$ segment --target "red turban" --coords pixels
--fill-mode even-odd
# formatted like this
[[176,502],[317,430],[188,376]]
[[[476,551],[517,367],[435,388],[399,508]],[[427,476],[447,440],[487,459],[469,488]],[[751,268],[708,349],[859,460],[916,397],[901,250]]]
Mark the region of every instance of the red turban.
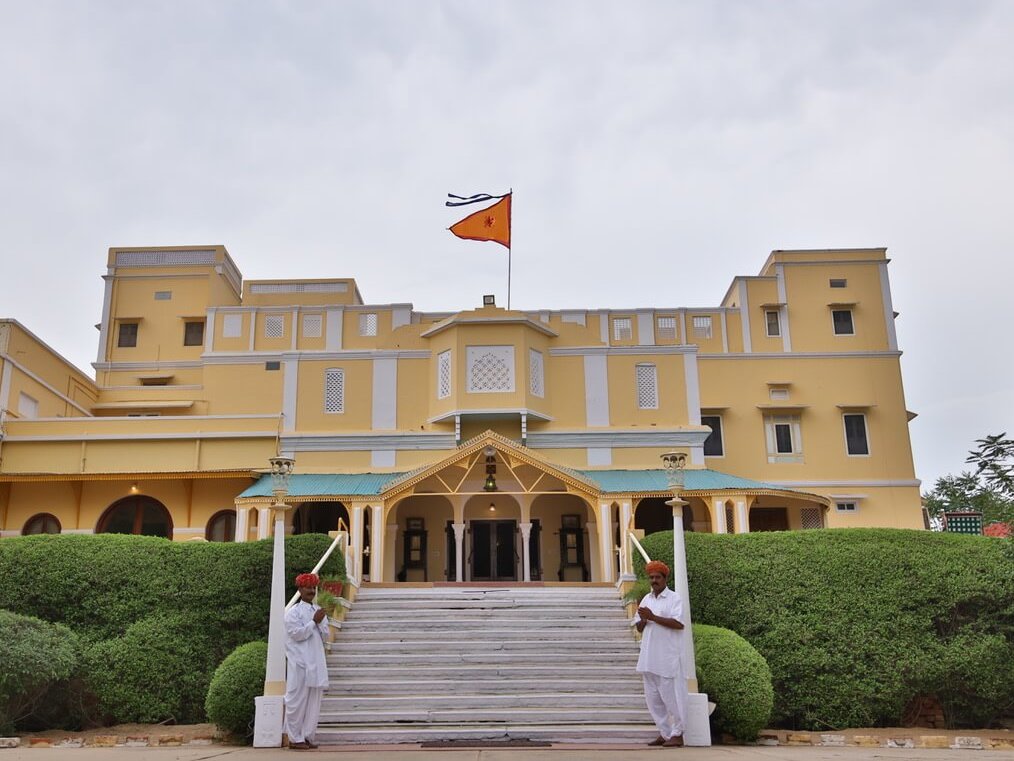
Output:
[[295,580],[296,587],[317,587],[319,583],[319,578],[316,574],[310,573],[304,573],[297,576]]
[[647,575],[654,573],[659,573],[666,577],[668,577],[670,573],[670,568],[663,562],[658,560],[654,560],[647,563],[645,567],[645,571]]

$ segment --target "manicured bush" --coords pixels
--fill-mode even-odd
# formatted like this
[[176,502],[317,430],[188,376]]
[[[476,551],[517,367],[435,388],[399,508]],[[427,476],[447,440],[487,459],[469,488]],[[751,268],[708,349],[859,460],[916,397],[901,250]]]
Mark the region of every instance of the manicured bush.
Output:
[[0,734],[8,734],[30,721],[50,691],[68,683],[75,675],[79,666],[81,651],[79,640],[68,627],[43,621],[37,618],[20,615],[0,609]]
[[[772,672],[775,694],[773,724],[809,729],[897,725],[909,701],[918,694],[939,696],[952,726],[989,724],[1014,703],[1014,561],[1008,540],[894,529],[842,529],[733,535],[686,534],[687,560],[694,620],[735,630],[764,656]],[[644,539],[648,554],[672,565],[672,533],[660,532]],[[643,575],[643,563],[634,558]]]
[[771,672],[763,656],[744,639],[731,630],[702,624],[693,624],[694,646],[699,689],[717,706],[710,721],[716,731],[727,733],[742,741],[753,741],[760,730],[765,728],[770,717],[774,699]]
[[255,698],[263,693],[266,668],[267,643],[258,641],[241,645],[228,655],[215,671],[207,693],[205,708],[208,719],[224,730],[239,738],[249,738],[252,734],[252,727],[255,714]]

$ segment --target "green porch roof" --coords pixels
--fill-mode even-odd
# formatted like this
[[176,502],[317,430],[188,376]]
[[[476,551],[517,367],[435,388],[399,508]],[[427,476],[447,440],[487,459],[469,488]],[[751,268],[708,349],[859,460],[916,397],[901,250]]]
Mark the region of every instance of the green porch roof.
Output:
[[[288,495],[294,497],[306,497],[331,495],[352,496],[378,496],[387,484],[404,475],[402,472],[377,474],[372,473],[350,474],[294,474],[290,477]],[[240,494],[238,498],[272,497],[272,477],[268,474],[263,474],[257,481]]]

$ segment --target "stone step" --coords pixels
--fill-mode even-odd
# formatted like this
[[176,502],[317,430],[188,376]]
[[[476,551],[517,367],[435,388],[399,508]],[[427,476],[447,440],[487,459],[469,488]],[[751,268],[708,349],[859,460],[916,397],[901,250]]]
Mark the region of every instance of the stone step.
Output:
[[340,679],[334,678],[326,691],[328,696],[411,694],[467,694],[471,693],[498,694],[509,692],[548,692],[586,694],[628,694],[641,691],[641,681],[635,677],[592,677],[564,676],[544,678],[522,677],[477,683],[473,680],[448,678],[444,679],[406,676],[400,679],[388,679],[360,678],[344,676]]
[[503,741],[521,739],[558,743],[647,743],[657,736],[657,730],[651,722],[642,722],[607,724],[517,724],[509,722],[487,722],[467,725],[431,723],[426,725],[395,727],[376,724],[349,724],[338,726],[320,724],[315,739],[322,745],[420,743],[446,740],[472,740]]
[[401,663],[421,663],[431,659],[433,664],[447,662],[493,663],[508,660],[523,662],[527,659],[532,663],[564,663],[571,662],[614,663],[632,659],[636,661],[638,654],[636,646],[611,647],[609,643],[578,643],[560,642],[549,646],[544,642],[516,641],[448,643],[412,642],[361,642],[333,647],[327,658],[328,663],[390,662],[389,658],[397,657]]
[[[583,678],[613,678],[620,679],[630,676],[634,671],[636,660],[631,659],[627,662],[617,665],[603,665],[596,662],[581,666],[550,663],[541,665],[521,664],[463,664],[439,665],[419,664],[412,666],[412,678],[429,679],[462,679],[466,680],[495,679],[576,677]],[[328,666],[333,679],[380,679],[395,680],[406,676],[405,666],[400,664],[376,665],[372,663],[356,662],[337,666]]]
[[553,608],[558,606],[597,608],[613,610],[623,607],[619,596],[611,595],[587,599],[570,597],[562,598],[547,597],[531,598],[512,597],[508,598],[480,598],[448,597],[413,598],[395,598],[357,597],[354,604],[359,609],[372,609],[394,607],[409,609],[450,608],[458,609],[481,608],[496,609],[518,607],[537,609]]
[[464,724],[479,722],[501,721],[538,724],[588,724],[624,722],[640,722],[651,721],[646,707],[636,708],[597,708],[593,710],[567,707],[544,708],[490,709],[483,706],[461,709],[434,709],[406,707],[400,710],[381,710],[357,713],[327,713],[322,710],[319,723],[338,726],[344,723],[357,723],[367,720],[376,723],[434,722]]
[[395,629],[388,627],[362,628],[344,622],[337,636],[342,647],[370,641],[397,642],[423,641],[433,643],[495,642],[513,640],[536,640],[548,643],[593,641],[621,645],[625,643],[637,645],[632,630],[626,626],[590,627],[506,627],[496,626],[453,629],[426,628],[417,630]]
[[394,711],[473,710],[544,709],[581,709],[585,710],[614,709],[645,710],[645,700],[639,684],[635,682],[636,691],[619,694],[608,693],[592,694],[580,694],[555,692],[539,693],[496,693],[416,694],[408,695],[400,694],[379,696],[354,694],[341,696],[329,695],[324,698],[322,708],[324,714],[351,714],[355,712]]
[[471,621],[511,620],[520,619],[536,622],[543,621],[573,621],[586,622],[620,620],[627,620],[620,609],[551,608],[533,609],[511,607],[500,609],[474,609],[419,611],[405,610],[397,608],[382,608],[366,611],[354,608],[354,613],[346,618],[357,621],[377,621],[392,624],[427,622],[448,624]]

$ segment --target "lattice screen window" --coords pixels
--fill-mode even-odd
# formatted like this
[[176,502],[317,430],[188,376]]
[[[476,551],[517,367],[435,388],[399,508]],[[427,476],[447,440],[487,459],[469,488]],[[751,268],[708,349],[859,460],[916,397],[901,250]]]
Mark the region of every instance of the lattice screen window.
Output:
[[264,337],[269,338],[281,338],[285,336],[284,323],[284,316],[280,315],[266,315],[264,323]]
[[359,336],[377,336],[377,313],[361,313],[359,316]]
[[613,321],[613,336],[615,341],[632,340],[632,322],[631,318],[615,318]]
[[321,314],[304,314],[302,318],[302,333],[305,338],[320,338],[322,334],[323,319]]
[[19,392],[18,410],[19,416],[25,418],[38,418],[39,401],[23,392]]
[[658,409],[657,375],[656,366],[652,364],[638,364],[636,367],[636,380],[638,407],[641,409]]
[[821,508],[817,507],[803,507],[801,510],[801,525],[802,529],[819,529],[824,527]]
[[514,361],[514,346],[478,346],[476,347],[467,347],[467,358],[469,385],[468,393],[514,392],[515,388]]
[[238,338],[242,336],[243,318],[243,314],[225,314],[223,317],[223,323],[222,332],[223,338]]
[[693,333],[695,338],[703,338],[708,339],[712,337],[712,320],[711,316],[693,316]]
[[331,368],[326,370],[324,389],[324,412],[334,414],[344,412],[344,370],[336,368]]
[[734,518],[734,514],[733,507],[728,505],[725,507],[726,529],[727,533],[735,533]]
[[661,316],[657,318],[656,327],[657,336],[659,339],[672,340],[676,340],[676,318],[672,316]]
[[452,394],[452,385],[451,351],[447,350],[438,354],[437,360],[437,380],[438,398],[442,399],[447,398]]
[[530,393],[535,396],[540,397],[544,397],[544,362],[542,353],[530,348],[530,363],[529,367]]

